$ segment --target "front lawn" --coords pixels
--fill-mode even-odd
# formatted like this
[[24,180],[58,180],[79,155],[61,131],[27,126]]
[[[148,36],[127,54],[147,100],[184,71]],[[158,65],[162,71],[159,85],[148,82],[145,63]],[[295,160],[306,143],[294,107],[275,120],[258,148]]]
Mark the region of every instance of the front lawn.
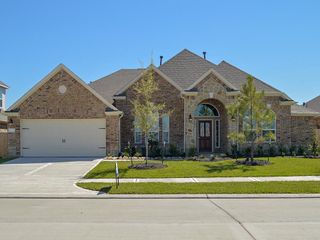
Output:
[[320,193],[320,182],[308,182],[239,182],[217,183],[120,183],[118,190],[114,184],[102,183],[77,183],[78,186],[86,189],[110,193],[111,194],[246,194],[285,193],[295,194],[302,193]]
[[1,158],[0,156],[0,164],[1,164],[14,159],[15,158]]
[[[130,162],[118,162],[120,178],[172,178],[195,177],[239,177],[274,176],[320,176],[320,159],[299,158],[283,157],[275,157],[270,159],[271,164],[264,166],[245,166],[236,164],[234,160],[230,160],[215,162],[183,161],[164,161],[168,166],[167,168],[147,170],[143,170],[129,169]],[[103,161],[86,175],[85,178],[114,178],[115,174],[115,163],[113,162]]]

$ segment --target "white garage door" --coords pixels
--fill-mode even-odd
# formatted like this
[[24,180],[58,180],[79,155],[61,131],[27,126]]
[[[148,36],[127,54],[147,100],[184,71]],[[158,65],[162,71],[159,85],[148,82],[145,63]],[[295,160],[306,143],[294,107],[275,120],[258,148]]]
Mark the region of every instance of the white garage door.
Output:
[[106,152],[105,144],[106,144],[106,119],[54,119],[50,120],[30,119],[21,119],[21,155],[25,157],[35,157],[50,156],[54,157],[97,156],[105,156]]

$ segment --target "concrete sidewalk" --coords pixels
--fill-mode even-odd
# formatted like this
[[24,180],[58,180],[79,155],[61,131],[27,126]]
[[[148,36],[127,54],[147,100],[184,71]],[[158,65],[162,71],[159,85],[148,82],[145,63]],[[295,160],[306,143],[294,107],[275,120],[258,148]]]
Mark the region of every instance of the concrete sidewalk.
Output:
[[[151,182],[172,183],[193,183],[228,182],[262,182],[285,181],[320,181],[320,176],[289,176],[285,177],[228,177],[206,178],[120,178],[120,183],[147,183]],[[91,182],[114,183],[115,179],[82,179],[78,182],[85,183]]]

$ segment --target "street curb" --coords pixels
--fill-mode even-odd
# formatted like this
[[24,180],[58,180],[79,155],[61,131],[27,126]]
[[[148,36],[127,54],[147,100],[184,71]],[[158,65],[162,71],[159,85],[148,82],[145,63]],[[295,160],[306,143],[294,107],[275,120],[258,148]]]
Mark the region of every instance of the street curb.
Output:
[[236,194],[216,194],[218,195],[212,194],[209,195],[205,194],[176,194],[168,195],[170,194],[157,195],[151,194],[131,195],[113,194],[115,195],[107,194],[102,194],[100,195],[93,195],[95,196],[83,195],[75,196],[69,195],[64,196],[50,195],[6,195],[0,196],[0,199],[98,199],[105,200],[112,199],[116,200],[127,199],[148,199],[153,200],[160,199],[164,200],[169,199],[167,200],[174,199],[316,199],[320,198],[320,194],[242,194],[244,195]]

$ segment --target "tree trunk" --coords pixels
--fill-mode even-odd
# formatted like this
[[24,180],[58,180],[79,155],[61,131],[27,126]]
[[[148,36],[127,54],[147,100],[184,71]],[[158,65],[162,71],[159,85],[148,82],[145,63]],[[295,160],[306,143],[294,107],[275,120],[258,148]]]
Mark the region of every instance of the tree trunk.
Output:
[[254,154],[254,142],[252,142],[251,145],[250,160],[252,162],[253,162]]
[[148,150],[148,136],[145,136],[145,145],[146,149],[145,164],[147,165],[149,151]]

